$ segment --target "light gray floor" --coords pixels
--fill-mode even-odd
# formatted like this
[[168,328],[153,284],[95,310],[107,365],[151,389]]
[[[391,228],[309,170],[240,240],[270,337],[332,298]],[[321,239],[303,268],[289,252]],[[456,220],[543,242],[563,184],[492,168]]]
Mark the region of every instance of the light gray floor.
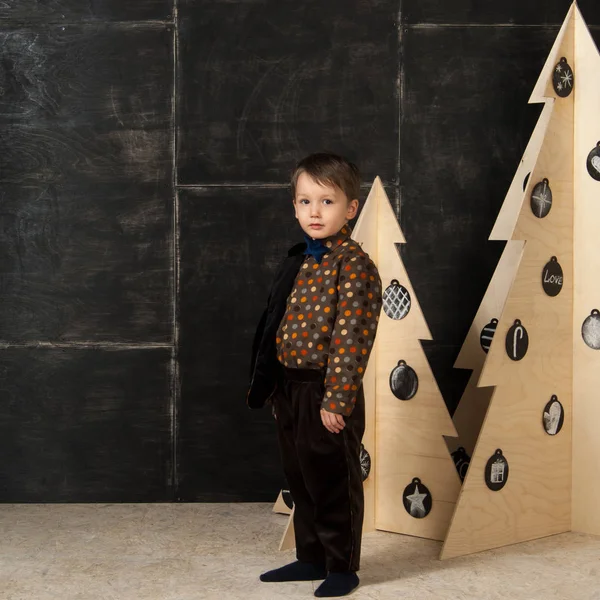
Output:
[[[259,600],[312,598],[316,583],[262,584],[258,579],[259,572],[293,560],[293,552],[279,553],[276,548],[287,517],[271,513],[271,504],[190,504],[130,505],[0,505],[0,599],[5,600],[130,600]],[[354,599],[485,600],[600,600],[600,537],[566,534],[445,562],[438,561],[440,543],[381,532],[364,536],[361,587],[350,597]]]

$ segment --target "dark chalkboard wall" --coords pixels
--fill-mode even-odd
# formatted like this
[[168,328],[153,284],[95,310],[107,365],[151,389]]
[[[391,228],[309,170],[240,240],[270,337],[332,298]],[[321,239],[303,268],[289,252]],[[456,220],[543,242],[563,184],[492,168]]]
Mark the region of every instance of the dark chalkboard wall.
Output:
[[[271,416],[266,412],[251,412],[244,406],[250,344],[278,259],[301,236],[292,216],[286,182],[293,163],[308,152],[330,148],[359,162],[365,177],[364,193],[375,174],[381,176],[396,207],[408,242],[401,251],[434,338],[424,346],[450,410],[457,404],[469,374],[451,367],[503,248],[486,240],[540,110],[526,102],[569,6],[568,0],[510,0],[500,3],[465,0],[306,0],[178,0],[98,1],[58,0],[7,0],[0,5],[0,354],[0,501],[207,501],[274,500],[282,479]],[[600,7],[595,0],[581,0],[580,7],[590,25],[600,25]]]

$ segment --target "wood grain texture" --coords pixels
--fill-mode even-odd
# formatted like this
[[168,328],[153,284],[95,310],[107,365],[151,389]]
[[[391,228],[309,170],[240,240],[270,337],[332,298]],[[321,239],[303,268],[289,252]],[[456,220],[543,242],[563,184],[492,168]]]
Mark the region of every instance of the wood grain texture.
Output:
[[[0,336],[3,341],[58,340],[164,343],[172,340],[172,259],[171,246],[172,214],[171,89],[172,34],[160,28],[66,26],[0,31],[3,61],[0,70],[0,192],[3,226],[0,230],[0,267],[2,275],[3,309],[0,314]],[[129,52],[131,44],[140,51]]]
[[95,21],[99,22],[116,21],[168,20],[172,17],[173,5],[174,0],[136,0],[132,2],[124,2],[117,0],[4,0],[0,5],[0,23],[13,23],[30,24],[34,22],[47,23],[71,23],[77,21]]
[[0,451],[4,459],[0,472],[0,502],[144,502],[173,500],[172,477],[170,376],[169,369],[171,354],[169,349],[143,349],[121,350],[71,348],[58,349],[7,348],[0,350],[0,393],[3,408],[0,412]]
[[[567,531],[571,529],[572,425],[573,271],[573,166],[574,104],[572,96],[555,100],[549,126],[530,180],[537,182],[546,177],[551,181],[554,198],[551,212],[543,219],[536,218],[528,202],[523,204],[512,239],[527,241],[483,370],[479,385],[496,385],[443,548],[442,558],[448,558]],[[508,462],[510,471],[506,485],[498,492],[489,491],[484,479],[485,463],[500,448]],[[515,319],[519,319],[529,332],[529,348],[523,360],[512,361],[505,350],[506,336]],[[551,256],[557,256],[564,272],[564,287],[557,297],[547,296],[542,287],[541,274]],[[546,433],[542,419],[544,408],[554,394],[564,406],[565,422],[561,432],[553,437]],[[574,56],[574,19],[570,18],[558,53],[572,63]]]
[[600,247],[598,201],[600,190],[600,183],[591,178],[586,167],[588,154],[600,140],[600,86],[598,78],[600,71],[600,54],[579,12],[576,15],[575,59],[577,82],[575,101],[575,213],[574,236],[575,285],[573,331],[574,336],[573,437],[573,501],[572,524],[574,530],[600,535],[600,516],[597,509],[600,502],[600,437],[597,432],[600,421],[600,406],[597,393],[600,382],[600,354],[583,343],[581,326],[592,310],[600,307],[600,283],[597,276],[600,271]]
[[226,182],[287,182],[290,169],[303,155],[322,150],[335,151],[356,161],[369,181],[378,173],[388,182],[396,180],[398,132],[398,103],[396,83],[398,66],[396,22],[399,4],[391,0],[333,0],[325,3],[315,0],[300,3],[289,0],[252,0],[240,3],[186,0],[179,5],[180,32],[178,128],[179,138],[179,182],[184,184]]
[[[436,0],[403,0],[403,21],[409,23],[459,23],[482,24],[545,25],[559,25],[563,22],[572,2],[568,0],[545,0],[541,2],[525,2],[518,0],[507,0],[503,2],[491,2],[479,3],[472,0],[453,0],[449,2],[440,2]],[[579,0],[580,7],[589,23],[600,24],[600,7],[595,0]]]
[[181,297],[180,301],[181,327],[179,356],[181,377],[180,444],[180,499],[187,501],[272,501],[280,489],[282,473],[276,442],[275,423],[269,410],[249,411],[245,401],[249,378],[252,339],[261,314],[265,307],[274,272],[290,246],[302,240],[302,233],[295,221],[288,190],[242,188],[205,188],[180,191],[181,219]]

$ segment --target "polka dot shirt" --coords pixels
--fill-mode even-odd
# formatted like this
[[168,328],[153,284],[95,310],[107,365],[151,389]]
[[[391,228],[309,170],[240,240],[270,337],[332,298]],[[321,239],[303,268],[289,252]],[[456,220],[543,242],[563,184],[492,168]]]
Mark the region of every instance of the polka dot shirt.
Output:
[[312,256],[308,256],[300,269],[289,297],[285,314],[280,324],[276,339],[278,360],[286,367],[308,369],[326,368],[325,383],[325,396],[321,407],[328,411],[349,417],[356,402],[356,395],[361,383],[375,338],[382,303],[380,278],[376,266],[359,244],[350,238],[351,228],[346,225],[336,235],[323,240],[329,250],[318,265]]

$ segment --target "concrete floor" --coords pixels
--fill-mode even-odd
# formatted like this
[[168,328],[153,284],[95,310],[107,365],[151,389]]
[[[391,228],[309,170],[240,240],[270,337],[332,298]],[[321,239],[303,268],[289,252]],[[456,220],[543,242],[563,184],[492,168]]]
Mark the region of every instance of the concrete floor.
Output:
[[[0,505],[0,599],[5,600],[258,600],[311,598],[317,583],[262,584],[258,579],[259,573],[294,559],[293,552],[278,553],[277,546],[287,517],[272,514],[270,504],[194,504],[130,505]],[[364,536],[361,587],[350,597],[354,599],[483,600],[600,600],[600,537],[566,534],[445,562],[438,561],[440,543],[380,532]]]

